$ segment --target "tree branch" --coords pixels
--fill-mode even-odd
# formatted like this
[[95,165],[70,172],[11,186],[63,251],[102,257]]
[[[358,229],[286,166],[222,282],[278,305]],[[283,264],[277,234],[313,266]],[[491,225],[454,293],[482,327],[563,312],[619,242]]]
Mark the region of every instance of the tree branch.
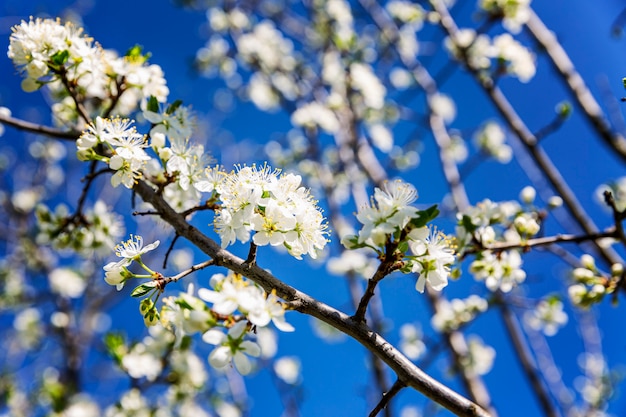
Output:
[[555,407],[552,400],[539,375],[539,371],[530,351],[527,344],[524,339],[523,333],[516,318],[501,296],[500,298],[501,306],[501,311],[507,332],[525,374],[536,396],[545,415],[551,417],[559,417],[561,414]]
[[66,131],[26,121],[6,115],[0,114],[0,123],[11,126],[20,130],[43,135],[49,136],[54,138],[75,141],[80,136],[81,132],[75,131]]
[[545,51],[554,67],[569,90],[579,107],[605,144],[621,158],[622,162],[626,163],[626,137],[612,130],[600,106],[586,85],[583,79],[577,71],[566,52],[562,47],[555,36],[544,24],[544,23],[529,6],[529,18],[526,24],[529,32]]
[[133,188],[141,198],[161,213],[162,219],[171,225],[179,235],[187,239],[215,261],[215,265],[220,265],[250,278],[262,287],[268,293],[275,289],[277,295],[292,304],[297,311],[314,317],[352,337],[384,361],[406,385],[418,391],[459,416],[476,417],[489,417],[488,413],[480,407],[426,374],[389,343],[363,323],[357,323],[348,315],[308,296],[278,279],[266,270],[256,265],[249,265],[242,259],[221,248],[216,242],[209,238],[187,222],[181,215],[177,213],[144,181],[138,181]]

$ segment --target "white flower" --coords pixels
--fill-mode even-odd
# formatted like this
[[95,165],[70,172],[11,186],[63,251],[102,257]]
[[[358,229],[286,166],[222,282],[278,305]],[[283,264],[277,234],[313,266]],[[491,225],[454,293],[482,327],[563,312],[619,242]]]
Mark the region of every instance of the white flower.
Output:
[[87,284],[86,280],[80,275],[74,271],[68,268],[56,268],[51,271],[48,277],[52,291],[64,297],[71,298],[79,298],[83,293]]
[[204,333],[202,339],[207,343],[218,346],[209,354],[209,362],[215,369],[223,369],[234,362],[236,368],[242,375],[246,375],[252,371],[252,364],[246,355],[257,357],[261,354],[259,345],[249,340],[243,340],[247,326],[246,321],[240,321],[230,328],[227,335],[216,328],[211,329]]
[[329,133],[334,133],[338,131],[340,127],[336,114],[326,106],[318,102],[311,102],[298,107],[291,115],[291,122],[296,126],[303,126],[308,128],[319,127]]
[[255,232],[254,241],[258,246],[271,245],[283,245],[291,255],[299,259],[305,253],[315,258],[319,250],[323,249],[326,244],[327,226],[321,213],[308,189],[300,186],[301,177],[293,174],[280,175],[280,171],[266,165],[262,168],[252,167],[239,167],[238,171],[225,175],[220,183],[216,185],[215,190],[219,195],[222,202],[221,210],[214,220],[215,227],[221,238],[222,248],[238,240],[244,243],[249,240],[251,230]]
[[525,270],[521,269],[522,264],[522,260],[518,251],[513,250],[509,251],[504,251],[496,255],[489,251],[483,251],[480,257],[473,261],[470,267],[470,271],[477,280],[484,280],[487,288],[493,291],[500,290],[506,293],[511,291],[513,287],[525,280],[526,276]]
[[204,288],[200,288],[198,291],[198,295],[202,300],[213,303],[212,310],[219,314],[226,315],[230,315],[238,309],[241,295],[241,289],[236,288],[232,281],[224,279],[220,284],[219,291],[215,291]]
[[530,18],[530,4],[531,0],[479,0],[479,6],[484,10],[495,15],[503,15],[503,24],[506,29],[514,33],[518,33],[521,29],[521,26]]
[[385,245],[384,244],[390,234],[397,230],[403,229],[417,212],[417,208],[410,206],[417,198],[417,190],[410,184],[398,180],[396,181],[385,182],[382,189],[378,188],[375,189],[374,196],[371,203],[360,208],[356,216],[363,226],[359,233],[359,243],[370,241],[377,246]]
[[109,271],[114,269],[118,269],[122,267],[126,267],[131,264],[133,260],[137,260],[144,254],[157,248],[160,242],[158,240],[144,247],[143,244],[143,238],[140,236],[131,234],[129,239],[118,244],[115,248],[116,256],[123,258],[116,263],[111,263],[107,265],[105,271]]
[[474,135],[474,141],[478,148],[482,151],[493,157],[498,161],[502,163],[508,163],[512,157],[512,149],[505,142],[506,137],[504,131],[498,123],[494,122],[488,122]]
[[278,377],[286,383],[290,385],[295,385],[300,379],[300,375],[301,367],[299,359],[296,357],[281,357],[276,360],[273,365],[274,371]]
[[568,320],[568,316],[563,310],[563,303],[556,299],[549,299],[547,300],[541,300],[536,306],[534,310],[526,312],[524,316],[525,321],[533,330],[541,331],[547,336],[552,336],[556,334],[558,330],[566,324]]
[[460,359],[460,363],[469,374],[478,375],[486,375],[492,368],[496,353],[495,349],[490,346],[484,344],[482,340],[478,337],[473,335],[468,338],[468,348],[467,355]]
[[447,95],[441,93],[437,93],[429,96],[429,104],[434,114],[438,115],[440,117],[448,124],[454,120],[456,116],[456,107],[454,101]]
[[463,325],[473,320],[478,314],[487,310],[488,306],[488,302],[484,299],[477,295],[472,295],[465,299],[455,299],[449,300],[441,299],[436,313],[431,317],[431,323],[434,328],[440,331],[450,331],[459,329]]
[[386,89],[384,86],[375,74],[370,66],[363,63],[357,62],[350,65],[350,75],[352,84],[351,87],[362,94],[364,103],[367,107],[378,110],[383,109],[386,93]]
[[131,377],[137,379],[145,377],[149,381],[154,381],[160,374],[163,368],[162,361],[151,352],[147,351],[145,346],[142,344],[137,344],[130,352],[123,356],[122,361],[122,365]]
[[426,350],[426,346],[422,339],[423,339],[423,335],[421,329],[412,324],[406,323],[401,326],[400,331],[400,337],[399,348],[410,360],[418,360]]
[[454,251],[450,245],[450,240],[441,232],[434,229],[430,230],[425,227],[421,229],[415,229],[411,233],[412,240],[409,241],[409,246],[415,257],[413,262],[412,271],[420,274],[416,284],[416,290],[420,292],[424,291],[427,282],[432,289],[439,291],[443,289],[448,283],[448,278],[450,271],[450,265],[455,262]]
[[517,77],[521,81],[525,83],[529,81],[534,76],[536,71],[534,55],[525,47],[518,42],[510,34],[506,33],[494,38],[491,55],[505,65],[507,72],[512,75]]
[[189,107],[180,105],[176,107],[171,113],[167,113],[167,111],[157,112],[146,110],[143,112],[144,118],[154,125],[150,131],[150,135],[152,136],[156,134],[165,134],[171,139],[187,139],[192,135],[194,122],[193,115]]

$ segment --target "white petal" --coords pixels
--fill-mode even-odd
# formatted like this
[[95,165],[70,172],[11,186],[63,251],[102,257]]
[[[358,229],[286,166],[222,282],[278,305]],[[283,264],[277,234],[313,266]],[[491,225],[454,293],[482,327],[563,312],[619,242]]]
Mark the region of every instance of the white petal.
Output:
[[244,321],[239,321],[229,329],[228,334],[231,338],[235,339],[239,339],[247,329],[247,323]]
[[226,339],[226,335],[222,332],[219,330],[215,328],[213,328],[204,333],[202,337],[203,341],[209,344],[215,345],[219,345]]
[[240,352],[237,352],[234,356],[234,360],[235,366],[239,372],[243,375],[245,375],[249,374],[252,368],[252,365],[250,361],[246,355]]
[[295,329],[290,323],[286,322],[285,318],[281,316],[273,317],[272,321],[276,327],[280,330],[284,332],[291,332],[295,331]]
[[420,274],[420,275],[417,280],[415,288],[418,291],[423,294],[426,281],[426,276],[425,278],[424,274]]
[[211,366],[217,369],[225,368],[231,361],[232,357],[229,347],[225,346],[219,346],[211,352],[208,359]]
[[247,354],[251,356],[256,357],[260,356],[261,352],[260,346],[257,343],[247,340],[245,341],[244,341],[240,344],[240,348]]

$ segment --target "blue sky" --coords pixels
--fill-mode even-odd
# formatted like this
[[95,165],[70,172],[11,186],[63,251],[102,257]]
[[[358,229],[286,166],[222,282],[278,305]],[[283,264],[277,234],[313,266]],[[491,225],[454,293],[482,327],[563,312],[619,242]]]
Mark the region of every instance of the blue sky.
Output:
[[[163,67],[170,90],[170,101],[181,99],[201,114],[214,115],[214,93],[223,86],[220,82],[196,76],[189,65],[197,49],[204,45],[204,13],[181,10],[168,1],[102,1],[4,0],[0,5],[0,49],[7,50],[9,27],[30,16],[45,12],[50,16],[58,16],[69,5],[79,10],[87,32],[105,47],[123,52],[137,43],[153,54],[151,61]],[[310,333],[310,318],[291,313],[288,318],[298,329],[294,334],[280,334],[280,355],[299,355],[303,365],[304,391],[302,416],[364,416],[370,410],[362,399],[372,384],[364,350],[349,338],[333,344],[321,342]],[[615,0],[591,3],[584,0],[557,0],[546,2],[537,0],[533,3],[539,16],[553,29],[595,95],[603,104],[625,95],[621,81],[626,74],[626,39],[610,37],[610,26],[623,7],[622,2]],[[578,115],[574,115],[560,130],[542,143],[574,190],[601,227],[611,225],[611,215],[594,200],[595,188],[604,181],[624,175],[623,165],[609,153]],[[208,148],[219,162],[227,163],[250,163],[258,161],[259,150],[272,134],[290,129],[286,115],[265,115],[248,104],[241,104],[236,110],[208,128]],[[480,319],[471,327],[498,351],[494,370],[484,378],[502,416],[527,416],[536,414],[536,402],[528,396],[528,388],[514,359],[498,315],[490,314]],[[347,285],[343,280],[329,275],[321,267],[263,249],[267,267],[290,284],[335,307],[349,312]],[[553,118],[555,105],[568,97],[544,59],[539,59],[539,72],[529,85],[521,87],[517,80],[504,80],[502,87],[531,129],[539,129]],[[393,276],[380,285],[385,313],[390,317],[386,337],[397,342],[399,326],[405,322],[420,323],[427,328],[431,314],[422,296],[413,290],[413,281],[403,276]],[[514,199],[529,180],[515,162],[504,166],[489,162],[472,174],[467,184],[472,204],[488,197],[494,200]],[[457,100],[458,116],[453,126],[461,129],[474,127],[484,119],[496,116],[495,110],[486,103],[484,94],[466,74],[459,73],[441,89]],[[50,117],[39,93],[26,94],[19,89],[19,78],[7,57],[0,59],[0,105],[15,109],[14,116],[46,123]],[[410,175],[420,193],[420,203],[439,203],[446,193],[432,142],[426,142],[421,165]],[[624,364],[626,341],[617,318],[624,314],[624,307],[614,308],[605,303],[597,310],[604,326],[603,341],[611,365]],[[532,253],[528,261],[529,293],[534,294],[547,288],[560,289],[554,282],[562,278],[565,269],[546,253]],[[249,395],[254,399],[250,416],[280,415],[281,404],[265,371],[247,379]],[[549,341],[560,354],[557,360],[569,385],[578,372],[575,353],[566,347],[579,344],[577,329],[570,325]],[[467,275],[462,280],[446,287],[446,295],[463,297],[480,286]],[[136,331],[141,325],[133,299],[112,311],[113,321],[132,311],[136,316],[129,331]],[[400,404],[422,404],[422,395],[412,391],[404,391],[397,397]],[[618,416],[626,412],[626,401],[618,397],[610,410]],[[438,361],[430,368],[441,376],[446,362]],[[466,11],[474,7],[474,1],[459,1],[459,7]],[[219,136],[216,144],[212,135],[229,130],[233,136]]]

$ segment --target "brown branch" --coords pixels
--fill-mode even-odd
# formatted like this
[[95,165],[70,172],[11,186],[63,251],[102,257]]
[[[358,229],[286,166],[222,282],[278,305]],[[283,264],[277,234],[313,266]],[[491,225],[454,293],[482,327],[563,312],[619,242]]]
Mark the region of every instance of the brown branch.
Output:
[[[493,417],[498,415],[493,406],[489,392],[482,379],[477,374],[466,372],[463,367],[458,366],[459,375],[462,383],[466,391],[473,400],[489,411]],[[468,346],[464,334],[458,330],[443,330],[441,333],[450,353],[452,354],[452,360],[454,364],[460,364],[464,358],[468,356]],[[427,288],[426,294],[435,315],[442,307],[443,295]]]
[[553,236],[530,239],[518,243],[508,242],[499,242],[487,245],[477,242],[478,246],[464,251],[464,255],[475,253],[486,250],[497,252],[514,249],[528,250],[535,247],[547,246],[559,243],[578,243],[590,241],[594,241],[607,238],[619,238],[615,228],[612,228],[607,231],[586,235],[560,234]]
[[541,407],[545,415],[551,417],[558,417],[562,415],[555,407],[549,393],[540,377],[540,372],[533,358],[529,348],[524,338],[523,333],[514,314],[507,305],[505,301],[500,297],[501,312],[503,317],[508,336],[512,343],[518,359]]
[[30,122],[10,116],[0,114],[0,123],[16,128],[16,129],[38,134],[49,136],[55,138],[74,141],[78,139],[81,133],[78,131],[66,131]]
[[382,398],[372,411],[370,412],[369,417],[376,417],[380,411],[387,408],[390,401],[404,388],[405,388],[405,384],[398,378],[389,391],[383,393]]
[[288,285],[257,265],[249,265],[242,259],[221,248],[219,244],[206,236],[188,222],[162,199],[148,184],[140,180],[135,185],[134,189],[141,198],[161,213],[162,219],[171,225],[175,231],[213,259],[214,263],[246,276],[256,282],[268,293],[275,289],[277,295],[291,304],[295,310],[314,317],[328,324],[345,334],[350,336],[376,355],[387,364],[406,385],[418,391],[459,416],[476,417],[486,417],[490,415],[479,406],[465,398],[425,373],[388,342],[364,324],[355,322],[350,316],[323,303]]
[[[464,64],[478,84],[485,92],[502,117],[527,151],[532,157],[535,163],[544,174],[546,178],[558,195],[562,197],[565,205],[582,230],[589,235],[597,233],[598,228],[587,214],[578,200],[576,196],[544,150],[538,146],[537,139],[528,128],[501,90],[495,85],[491,79],[480,74],[476,69],[471,67],[467,59]],[[440,16],[440,23],[451,39],[455,39],[459,29],[448,10],[442,2],[432,2],[433,6]],[[609,264],[622,263],[621,258],[612,248],[605,248],[594,241],[595,248],[601,257]]]

